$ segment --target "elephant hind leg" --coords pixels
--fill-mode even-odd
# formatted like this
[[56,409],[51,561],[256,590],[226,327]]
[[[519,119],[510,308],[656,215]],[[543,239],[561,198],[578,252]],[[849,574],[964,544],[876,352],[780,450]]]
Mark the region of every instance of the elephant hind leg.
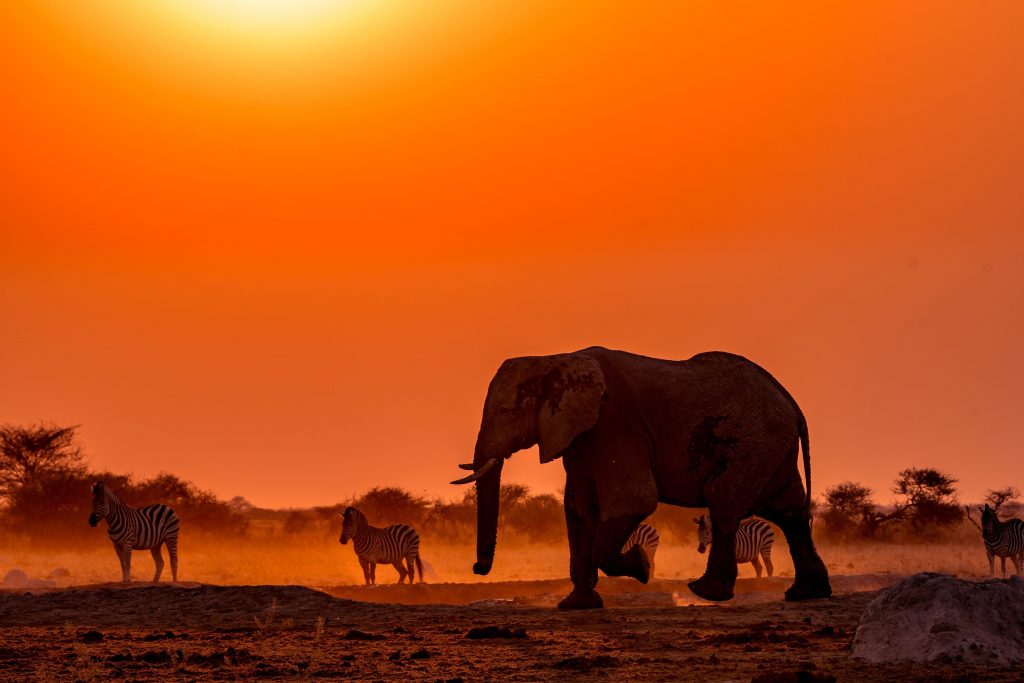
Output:
[[738,516],[724,516],[711,507],[710,511],[712,522],[712,542],[710,548],[708,561],[704,575],[698,579],[688,584],[691,591],[703,599],[715,601],[729,600],[733,597],[736,578],[738,573],[735,549],[735,538],[739,520]]
[[795,582],[786,592],[786,599],[791,601],[824,598],[830,597],[832,593],[827,568],[815,549],[811,534],[810,515],[806,508],[803,486],[797,477],[780,495],[775,497],[770,504],[756,514],[777,525],[785,536],[793,560],[795,571]]

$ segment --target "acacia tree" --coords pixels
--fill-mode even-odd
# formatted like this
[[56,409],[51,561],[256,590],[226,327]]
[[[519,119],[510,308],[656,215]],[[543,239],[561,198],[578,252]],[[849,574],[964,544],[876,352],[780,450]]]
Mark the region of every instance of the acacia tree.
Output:
[[43,423],[36,425],[23,426],[8,424],[0,425],[0,496],[6,499],[26,487],[38,484],[42,478],[48,476],[78,474],[84,472],[82,451],[76,437],[78,425],[64,427]]
[[871,501],[872,489],[855,482],[847,481],[826,489],[825,496],[825,503],[826,509],[823,515],[829,534],[841,535],[848,534],[872,514],[876,507]]
[[915,529],[919,531],[940,526],[947,526],[962,520],[962,511],[958,503],[955,485],[959,480],[934,468],[909,468],[901,472],[895,481],[892,492],[905,498],[895,506],[901,517],[906,515]]
[[1014,487],[1007,487],[999,490],[989,490],[984,501],[998,511],[1002,507],[1004,513],[1014,517],[1019,511],[1020,505],[1016,498],[1020,495],[1020,491]]
[[376,526],[386,526],[391,524],[404,523],[416,527],[421,525],[427,514],[429,501],[399,487],[375,487],[353,501],[352,505],[357,508],[366,515],[370,524]]

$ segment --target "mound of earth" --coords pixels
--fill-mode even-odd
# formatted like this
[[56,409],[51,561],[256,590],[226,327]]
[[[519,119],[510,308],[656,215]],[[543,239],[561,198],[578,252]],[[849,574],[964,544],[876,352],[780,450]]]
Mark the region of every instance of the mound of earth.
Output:
[[23,570],[15,568],[8,571],[0,585],[3,589],[25,589],[50,588],[56,585],[55,581],[37,579],[30,577]]
[[922,573],[910,577],[883,591],[869,605],[862,616],[853,643],[852,656],[872,663],[895,662],[925,662],[948,660],[984,664],[1010,664],[1024,662],[1024,581],[1019,578],[974,582],[936,573]]
[[176,628],[209,625],[225,628],[247,628],[264,621],[293,621],[311,622],[317,616],[333,616],[352,612],[355,606],[349,601],[335,598],[321,591],[300,586],[220,586],[197,584],[134,584],[104,584],[40,592],[36,594],[0,591],[0,624],[5,626],[28,625],[54,625],[69,623],[105,626],[129,623],[137,627]]
[[[457,583],[378,584],[374,586],[350,585],[323,587],[324,591],[336,597],[363,602],[414,605],[442,604],[481,607],[553,607],[573,589],[569,579]],[[650,607],[703,605],[710,604],[689,591],[686,580],[656,579],[644,586],[631,578],[601,578],[598,588],[607,607]],[[721,605],[744,605],[782,602],[785,589],[791,585],[792,577],[746,578],[737,580],[734,599]],[[891,585],[902,577],[894,575],[865,574],[853,576],[832,576],[833,592],[838,595],[877,590]]]

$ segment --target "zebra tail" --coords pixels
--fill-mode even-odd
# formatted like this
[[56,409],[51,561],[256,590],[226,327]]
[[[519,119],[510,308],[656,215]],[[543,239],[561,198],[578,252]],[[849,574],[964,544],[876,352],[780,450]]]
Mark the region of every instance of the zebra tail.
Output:
[[801,410],[799,413],[798,432],[803,454],[803,460],[806,490],[806,505],[809,512],[810,509],[812,495],[811,490],[811,472],[810,455],[808,427],[806,419]]
[[423,565],[419,555],[417,554],[415,558],[415,561],[420,577],[421,584],[424,580],[424,574]]

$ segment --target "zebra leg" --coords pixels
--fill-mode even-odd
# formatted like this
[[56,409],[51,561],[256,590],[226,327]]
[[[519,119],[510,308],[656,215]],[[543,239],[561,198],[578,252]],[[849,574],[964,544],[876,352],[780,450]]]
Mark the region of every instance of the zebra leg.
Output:
[[768,577],[773,577],[773,566],[770,555],[770,549],[762,554],[762,558],[766,569]]
[[1002,578],[1006,578],[1006,555],[1000,556],[1001,564],[1001,572]]
[[370,573],[370,577],[371,585],[376,585],[376,570],[377,562],[369,562]]
[[990,570],[989,576],[992,577],[994,576],[994,552],[990,549],[986,547],[986,552]]
[[127,583],[131,583],[131,560],[132,548],[128,546],[123,549],[123,582]]
[[572,481],[567,478],[564,499],[564,505],[570,554],[570,564],[569,571],[573,589],[569,595],[559,602],[558,607],[564,609],[590,609],[603,607],[603,601],[595,589],[598,579],[596,566],[593,561],[594,532],[587,519],[582,513],[587,510],[592,501],[592,496],[585,492],[577,493],[577,488]]
[[401,560],[398,561],[393,563],[393,565],[399,573],[398,584],[404,583],[405,579],[408,574]]
[[117,556],[122,573],[122,582],[125,582],[127,573],[126,571],[125,564],[124,549],[119,545],[115,542],[112,542],[115,552]]
[[153,580],[154,584],[159,582],[164,564],[161,552],[161,547],[158,543],[151,548],[151,553],[153,557],[155,566],[155,575]]
[[762,575],[762,567],[757,556],[754,556],[751,562],[755,570],[757,580],[760,579]]
[[[406,562],[408,566],[409,582],[411,586],[415,581],[415,575],[414,558],[410,556],[406,558]],[[422,584],[422,574],[420,578]]]
[[364,575],[364,585],[370,585],[370,580],[369,563],[359,558],[359,562]]
[[166,539],[166,544],[169,556],[172,575],[172,583],[177,583],[178,560],[177,551],[177,537],[176,537]]

